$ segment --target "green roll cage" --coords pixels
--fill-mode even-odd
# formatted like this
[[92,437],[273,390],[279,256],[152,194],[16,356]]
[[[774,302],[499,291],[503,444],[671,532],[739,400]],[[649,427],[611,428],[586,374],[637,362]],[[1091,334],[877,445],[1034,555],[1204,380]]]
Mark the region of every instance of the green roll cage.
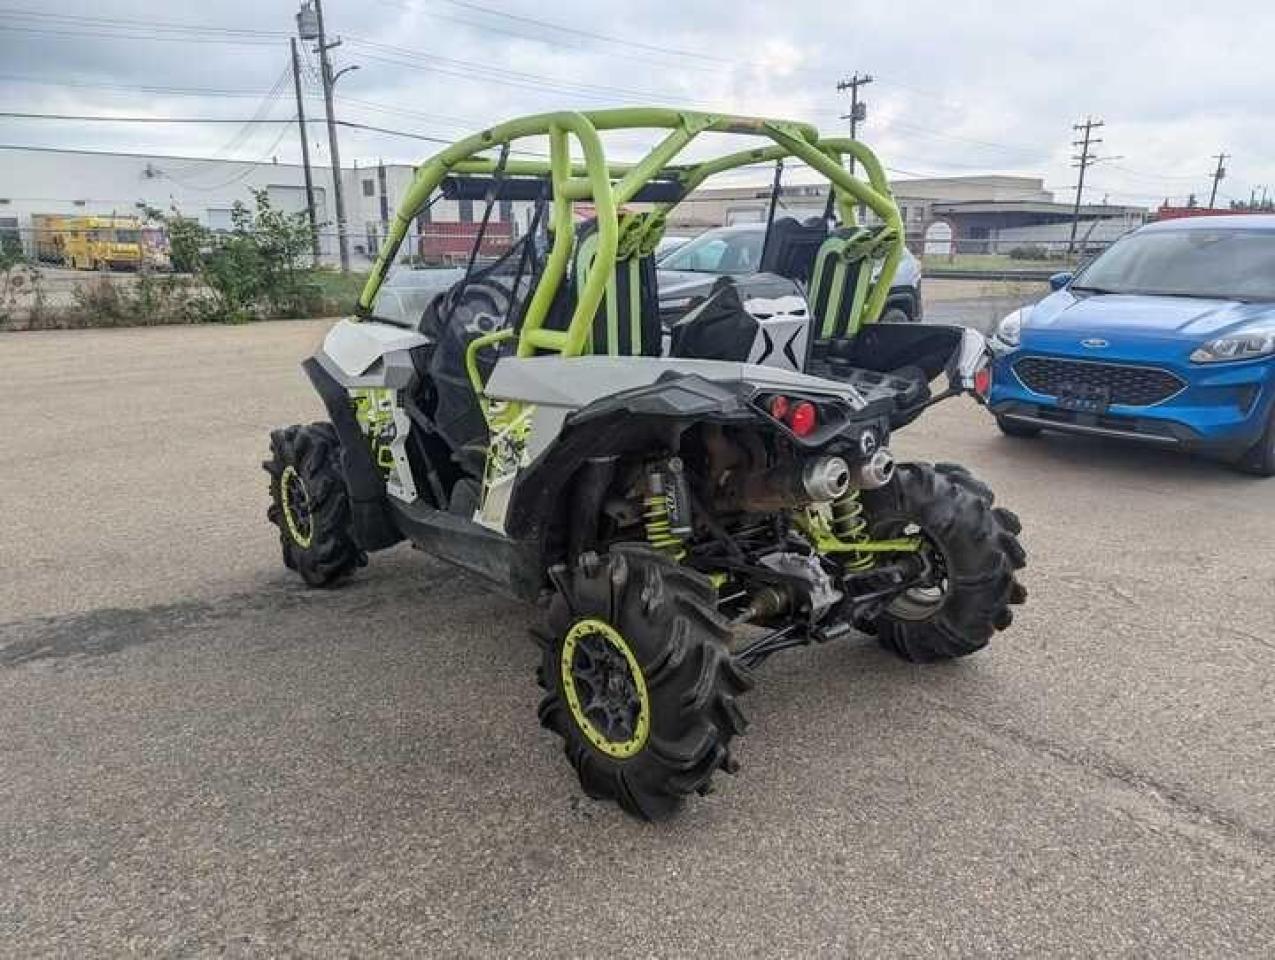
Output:
[[[367,316],[416,214],[449,174],[548,176],[552,185],[552,247],[517,334],[517,355],[524,357],[546,352],[575,357],[587,351],[591,325],[616,262],[620,230],[618,210],[652,179],[672,180],[682,188],[678,200],[655,204],[654,216],[660,228],[669,211],[710,176],[739,167],[796,158],[827,178],[833,189],[841,223],[856,224],[855,203],[869,207],[883,222],[875,239],[886,251],[882,266],[864,300],[860,322],[874,321],[881,313],[903,250],[904,228],[879,160],[865,145],[848,138],[821,139],[815,126],[800,122],[669,109],[640,107],[532,115],[502,123],[459,141],[430,158],[418,170],[359,299],[359,313]],[[575,238],[573,202],[591,202],[597,220],[598,240],[595,263],[578,295],[574,312],[565,331],[544,327],[552,301],[565,276]],[[774,142],[698,163],[679,165],[671,162],[700,134],[707,132],[765,137]],[[666,129],[666,136],[638,163],[607,163],[600,131]],[[548,136],[550,151],[547,161],[504,157],[505,162],[479,155],[529,137]],[[846,155],[856,159],[868,176],[866,182],[850,174],[842,164]],[[516,335],[507,330],[482,338],[508,340]],[[571,159],[573,137],[583,161]]]

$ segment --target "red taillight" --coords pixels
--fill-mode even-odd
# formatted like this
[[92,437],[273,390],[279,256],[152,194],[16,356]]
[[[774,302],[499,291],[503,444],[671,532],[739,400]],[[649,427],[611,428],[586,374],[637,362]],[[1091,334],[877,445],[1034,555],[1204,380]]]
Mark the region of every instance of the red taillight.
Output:
[[990,366],[985,366],[976,373],[974,379],[974,390],[977,395],[984,398],[988,395],[992,380],[992,372]]
[[788,414],[787,421],[793,432],[799,437],[806,437],[817,427],[817,410],[813,403],[806,401],[802,401],[793,406]]
[[784,420],[787,416],[789,411],[790,403],[787,397],[782,395],[774,395],[769,402],[769,412],[772,417],[778,420]]

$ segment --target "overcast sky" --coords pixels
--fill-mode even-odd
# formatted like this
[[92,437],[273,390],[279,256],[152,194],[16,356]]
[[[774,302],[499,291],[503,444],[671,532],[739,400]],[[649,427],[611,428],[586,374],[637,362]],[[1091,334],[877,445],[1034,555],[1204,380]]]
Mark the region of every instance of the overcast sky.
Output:
[[[1221,197],[1245,199],[1264,183],[1275,195],[1275,1],[1197,2],[1173,0],[1084,0],[1048,5],[992,0],[965,4],[942,0],[865,3],[848,0],[643,0],[629,4],[552,0],[326,0],[328,32],[346,41],[334,54],[337,66],[361,66],[338,83],[340,118],[449,139],[505,117],[559,108],[650,103],[797,117],[841,133],[847,100],[835,83],[857,69],[876,76],[864,93],[870,116],[861,133],[896,176],[1004,172],[1038,175],[1061,194],[1075,181],[1069,162],[1073,124],[1089,114],[1106,120],[1098,155],[1118,157],[1091,169],[1086,200],[1152,205],[1193,192],[1206,201],[1214,153],[1231,153]],[[57,4],[0,0],[0,109],[16,111],[159,117],[291,118],[295,111],[291,81],[284,74],[295,3],[272,0],[227,0],[198,4],[156,0],[62,0]],[[171,125],[2,120],[0,143],[281,161],[300,158],[296,129],[280,124]],[[345,162],[418,161],[438,148],[428,142],[346,129],[341,134]],[[309,138],[327,161],[323,129],[312,123]],[[306,111],[322,116],[313,81]],[[615,152],[633,154],[637,144],[620,143]]]

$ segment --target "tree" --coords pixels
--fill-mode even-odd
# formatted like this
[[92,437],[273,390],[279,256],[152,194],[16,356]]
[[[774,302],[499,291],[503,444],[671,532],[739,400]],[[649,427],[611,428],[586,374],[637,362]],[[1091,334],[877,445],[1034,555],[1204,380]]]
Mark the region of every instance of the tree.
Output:
[[147,218],[164,226],[168,234],[174,268],[198,274],[213,295],[210,318],[240,321],[267,316],[281,316],[302,312],[310,293],[302,263],[312,245],[312,230],[304,214],[288,214],[273,207],[265,190],[253,190],[253,208],[237,201],[231,210],[231,228],[227,231],[213,231],[173,209],[169,215],[148,207],[141,207]]

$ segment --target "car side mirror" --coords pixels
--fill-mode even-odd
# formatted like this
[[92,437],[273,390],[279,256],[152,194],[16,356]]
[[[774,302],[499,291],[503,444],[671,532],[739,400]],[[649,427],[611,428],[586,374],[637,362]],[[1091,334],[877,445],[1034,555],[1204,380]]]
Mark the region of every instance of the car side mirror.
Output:
[[1061,272],[1053,274],[1049,279],[1049,285],[1054,292],[1062,289],[1068,285],[1072,280],[1074,275],[1070,272]]

